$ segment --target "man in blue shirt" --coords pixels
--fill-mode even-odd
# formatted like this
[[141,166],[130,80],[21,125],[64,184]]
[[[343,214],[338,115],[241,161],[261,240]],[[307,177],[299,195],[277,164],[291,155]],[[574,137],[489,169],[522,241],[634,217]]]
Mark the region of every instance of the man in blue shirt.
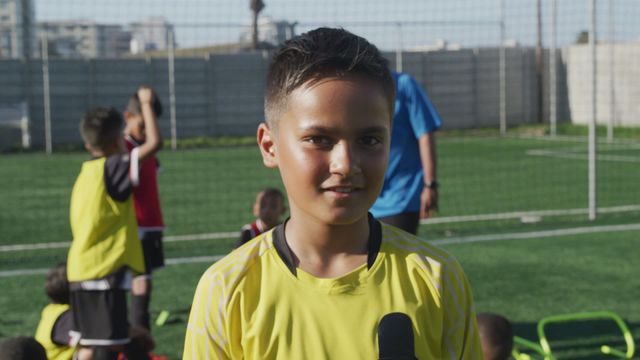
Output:
[[442,121],[421,86],[408,74],[394,72],[393,76],[396,83],[396,95],[389,161],[381,194],[371,209],[372,214],[382,221],[400,228],[416,235],[420,219],[431,217],[437,208],[438,194],[438,183],[436,179],[436,156],[434,132],[441,127]]

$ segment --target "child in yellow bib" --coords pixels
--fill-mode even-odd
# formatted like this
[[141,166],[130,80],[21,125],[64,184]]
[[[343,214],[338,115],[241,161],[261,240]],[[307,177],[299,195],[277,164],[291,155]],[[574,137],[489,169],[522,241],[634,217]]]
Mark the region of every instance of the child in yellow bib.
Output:
[[122,116],[115,109],[99,108],[88,111],[80,124],[80,131],[86,148],[94,158],[84,163],[73,188],[70,204],[70,220],[73,239],[67,259],[67,274],[70,285],[70,302],[75,328],[80,334],[79,358],[93,356],[116,359],[119,351],[124,351],[129,358],[143,358],[147,357],[137,344],[130,342],[126,291],[130,288],[130,273],[139,274],[145,271],[142,249],[138,237],[137,224],[131,197],[133,182],[137,175],[140,162],[155,153],[161,146],[160,138],[152,107],[154,95],[151,89],[142,86],[137,93],[145,120],[146,142],[128,153],[125,147],[122,133],[124,122]]
[[482,359],[470,287],[458,262],[447,253],[408,233],[380,222],[367,213],[381,191],[388,158],[395,86],[386,61],[375,47],[364,39],[341,29],[320,28],[290,39],[275,54],[268,73],[265,106],[266,122],[259,126],[256,138],[266,167],[278,168],[288,196],[291,216],[285,223],[245,244],[209,268],[202,277],[195,293],[185,341],[183,359]]
[[47,354],[48,360],[71,360],[75,351],[75,346],[78,339],[74,339],[72,330],[73,324],[73,320],[69,305],[69,286],[66,275],[66,263],[61,263],[49,272],[45,284],[45,292],[52,302],[46,306],[41,313],[41,318],[37,328],[35,338],[44,348]]

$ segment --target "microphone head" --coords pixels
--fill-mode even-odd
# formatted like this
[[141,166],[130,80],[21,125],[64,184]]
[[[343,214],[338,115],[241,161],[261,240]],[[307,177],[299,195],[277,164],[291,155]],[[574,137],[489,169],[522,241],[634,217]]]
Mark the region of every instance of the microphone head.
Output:
[[415,360],[414,338],[412,322],[408,315],[401,313],[388,313],[380,321],[378,328],[378,336],[379,360]]

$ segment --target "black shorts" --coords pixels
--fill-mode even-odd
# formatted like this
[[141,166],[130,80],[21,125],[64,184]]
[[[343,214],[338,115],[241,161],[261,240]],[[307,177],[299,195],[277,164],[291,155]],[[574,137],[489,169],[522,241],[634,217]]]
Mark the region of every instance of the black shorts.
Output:
[[139,233],[143,251],[145,264],[145,274],[150,275],[155,270],[164,267],[165,263],[162,242],[163,232],[155,230],[153,231],[148,231],[140,230]]
[[70,291],[70,302],[74,325],[74,330],[78,331],[81,337],[79,343],[81,346],[106,346],[121,345],[129,343],[129,328],[127,308],[127,301],[126,290],[118,288],[103,290],[74,290]]

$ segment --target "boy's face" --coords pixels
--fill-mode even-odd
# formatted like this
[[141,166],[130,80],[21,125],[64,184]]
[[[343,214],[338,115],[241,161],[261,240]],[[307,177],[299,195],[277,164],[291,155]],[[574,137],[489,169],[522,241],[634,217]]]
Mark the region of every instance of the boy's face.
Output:
[[280,216],[285,212],[284,206],[283,199],[277,196],[266,196],[262,193],[258,195],[258,196],[254,205],[254,215],[261,220],[270,227],[277,225],[280,221]]
[[308,82],[295,89],[289,96],[287,107],[278,122],[276,131],[272,131],[263,123],[258,130],[258,140],[265,165],[279,168],[289,198],[292,220],[302,215],[328,225],[341,225],[354,223],[365,216],[381,190],[388,159],[391,119],[385,95],[381,88],[370,81],[356,76],[343,78],[329,78]]

